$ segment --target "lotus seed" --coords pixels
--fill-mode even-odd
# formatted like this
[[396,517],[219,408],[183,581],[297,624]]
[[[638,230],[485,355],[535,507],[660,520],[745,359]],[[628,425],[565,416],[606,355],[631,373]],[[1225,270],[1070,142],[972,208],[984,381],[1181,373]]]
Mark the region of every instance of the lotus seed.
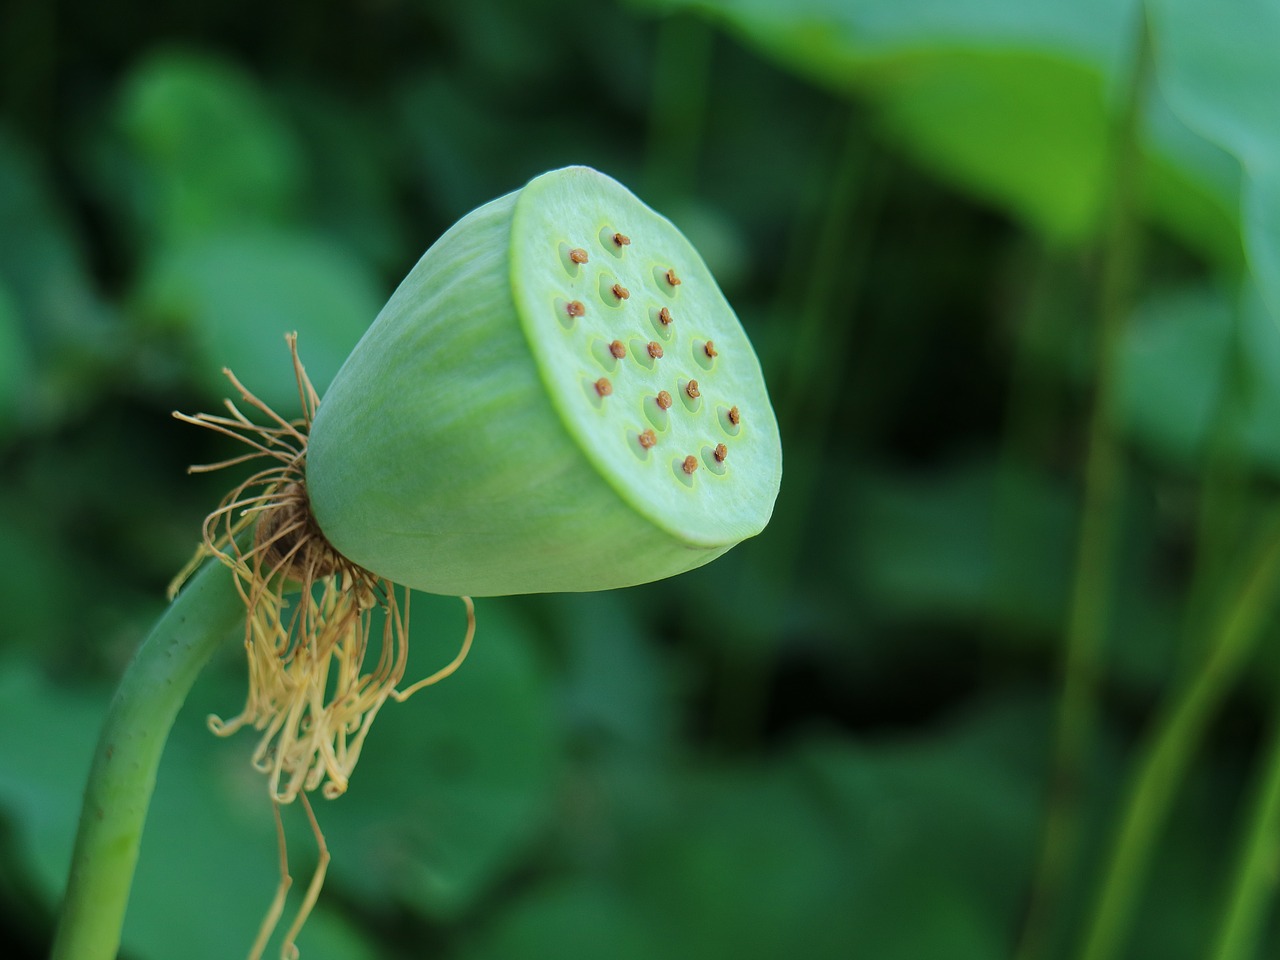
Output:
[[718,443],[714,451],[714,458],[719,463],[723,463],[726,459],[728,450],[724,443]]
[[730,408],[727,415],[729,420],[732,425],[737,426],[739,425],[741,417],[739,409],[736,405]]
[[614,358],[620,359],[625,356],[626,350],[625,345],[619,340],[614,340],[609,345],[609,351]]
[[611,289],[614,296],[620,300],[625,300],[629,298],[630,294],[628,290],[620,284],[615,283]]
[[575,248],[570,250],[568,256],[571,261],[576,264],[583,264],[588,262],[589,258],[587,251],[581,248]]
[[[692,400],[696,400],[700,395],[700,390],[696,380],[689,380],[685,387],[685,391],[688,397]],[[736,424],[737,421],[733,419],[736,411],[736,406],[730,414],[730,419]]]
[[599,396],[603,397],[611,395],[613,391],[612,385],[608,378],[601,377],[594,384],[596,390]]
[[620,248],[631,244],[631,239],[627,236],[619,232],[614,232],[612,239],[614,244]]
[[680,285],[682,281],[677,276],[673,268],[667,270],[665,274],[666,281],[672,287]]
[[698,463],[696,458],[692,455],[688,455],[683,461],[682,468],[686,474],[691,475],[696,471]]
[[656,342],[652,341],[648,343],[647,348],[649,356],[655,360],[663,356],[663,348]]
[[567,303],[565,310],[569,317],[583,317],[586,312],[584,304],[580,301],[575,300]]
[[657,440],[656,435],[652,429],[646,429],[638,434],[638,440],[641,447],[647,449],[651,448],[656,444]]
[[669,410],[673,402],[670,393],[662,389],[657,395],[656,398],[657,405],[663,410]]

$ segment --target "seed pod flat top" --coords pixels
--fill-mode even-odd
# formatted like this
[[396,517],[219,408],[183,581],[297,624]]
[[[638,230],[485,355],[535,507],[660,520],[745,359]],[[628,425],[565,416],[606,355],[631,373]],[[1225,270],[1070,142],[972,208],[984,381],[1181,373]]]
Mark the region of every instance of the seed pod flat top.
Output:
[[738,320],[698,253],[674,225],[650,209],[619,183],[589,168],[575,167],[544,174],[520,191],[513,214],[511,258],[512,284],[520,319],[551,401],[584,454],[630,506],[660,528],[691,543],[707,546],[728,545],[759,533],[769,519],[780,480],[781,454],[778,430],[755,353]]

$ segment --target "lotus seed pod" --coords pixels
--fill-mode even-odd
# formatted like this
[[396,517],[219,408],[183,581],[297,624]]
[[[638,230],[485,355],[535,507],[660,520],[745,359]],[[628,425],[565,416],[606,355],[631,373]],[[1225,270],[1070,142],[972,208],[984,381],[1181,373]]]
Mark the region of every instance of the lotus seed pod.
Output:
[[738,320],[697,253],[680,231],[614,180],[583,166],[550,172],[467,215],[428,250],[397,289],[328,389],[311,430],[306,476],[314,518],[334,548],[354,563],[390,580],[439,594],[488,595],[608,589],[660,579],[702,565],[765,528],[782,477],[780,438],[757,358]]

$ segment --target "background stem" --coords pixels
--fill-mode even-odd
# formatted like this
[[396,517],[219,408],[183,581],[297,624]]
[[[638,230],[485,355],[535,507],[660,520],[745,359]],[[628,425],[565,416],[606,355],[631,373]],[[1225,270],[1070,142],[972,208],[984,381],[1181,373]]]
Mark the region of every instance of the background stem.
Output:
[[96,747],[75,842],[68,884],[52,954],[53,960],[115,960],[143,829],[165,742],[177,713],[202,667],[244,617],[244,608],[228,569],[211,561],[193,578],[153,628],[128,667],[113,700]]

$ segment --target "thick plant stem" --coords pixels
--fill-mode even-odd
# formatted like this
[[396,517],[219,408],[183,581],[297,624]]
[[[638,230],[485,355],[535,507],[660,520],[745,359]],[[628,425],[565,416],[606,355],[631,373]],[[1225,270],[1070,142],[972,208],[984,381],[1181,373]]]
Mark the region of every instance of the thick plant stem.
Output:
[[1267,918],[1267,908],[1277,889],[1277,865],[1280,861],[1280,710],[1273,717],[1270,746],[1261,768],[1247,831],[1243,834],[1234,877],[1212,955],[1213,960],[1249,960],[1258,955],[1257,950]]
[[128,667],[113,700],[94,755],[83,804],[67,888],[52,953],[53,960],[115,960],[143,829],[163,748],[175,718],[200,670],[245,614],[230,571],[211,561],[190,581],[151,631]]

